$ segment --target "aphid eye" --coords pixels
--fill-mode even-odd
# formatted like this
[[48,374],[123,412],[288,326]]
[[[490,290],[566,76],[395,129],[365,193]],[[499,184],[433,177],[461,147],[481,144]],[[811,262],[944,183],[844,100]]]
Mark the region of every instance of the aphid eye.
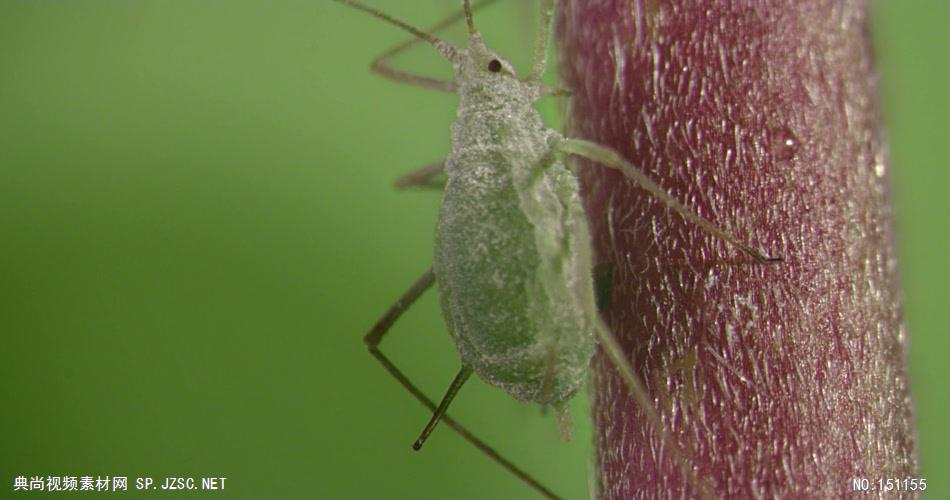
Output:
[[497,73],[501,71],[502,67],[502,66],[501,62],[497,59],[492,59],[489,63],[487,68],[489,72]]

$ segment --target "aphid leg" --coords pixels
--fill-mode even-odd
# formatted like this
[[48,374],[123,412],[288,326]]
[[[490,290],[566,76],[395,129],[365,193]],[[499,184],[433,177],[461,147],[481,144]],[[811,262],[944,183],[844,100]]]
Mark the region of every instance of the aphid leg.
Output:
[[621,171],[627,178],[631,179],[672,210],[682,216],[688,221],[697,225],[714,236],[730,243],[760,262],[781,262],[782,258],[771,257],[742,242],[735,236],[695,213],[668,193],[641,171],[622,157],[614,150],[589,141],[578,139],[564,139],[558,142],[558,148],[563,152],[583,157],[596,162],[604,166]]
[[539,21],[539,25],[536,35],[535,43],[534,64],[531,72],[525,81],[530,82],[540,82],[543,78],[547,62],[548,49],[551,37],[550,34],[554,11],[554,0],[542,0]]
[[707,482],[702,480],[690,465],[689,455],[674,442],[671,435],[662,421],[647,390],[633,369],[621,346],[605,323],[598,319],[595,326],[595,332],[601,347],[623,379],[631,394],[646,418],[662,442],[669,447],[671,457],[675,463],[679,465],[691,484],[699,488],[703,497],[710,497],[709,489]]
[[413,445],[414,450],[420,450],[438,423],[444,416],[450,404],[454,399],[461,388],[468,379],[472,373],[472,369],[470,367],[463,365],[451,384],[439,405],[424,429]]
[[598,311],[603,311],[610,301],[612,296],[613,280],[613,264],[609,262],[604,262],[595,265],[593,271],[595,301]]
[[[388,358],[379,348],[382,339],[396,321],[434,282],[434,275],[431,269],[418,279],[376,323],[364,337],[364,341],[367,345],[370,352],[397,381],[422,404],[432,412],[437,412],[437,406],[408,379]],[[440,419],[466,440],[501,466],[546,497],[552,499],[560,498],[541,484],[531,476],[503,457],[499,453],[475,436],[464,427],[446,414]]]
[[571,97],[574,95],[574,91],[568,89],[547,87],[548,86],[542,86],[542,96],[559,97]]
[[[443,80],[416,74],[394,68],[387,62],[393,57],[407,50],[422,41],[432,41],[418,35],[395,46],[376,57],[372,62],[370,67],[373,72],[385,78],[399,82],[417,86],[432,90],[455,93],[456,89],[455,81]],[[464,18],[464,11],[460,9],[430,27],[423,33],[437,33]],[[384,20],[391,21],[389,17],[376,10],[351,0],[338,0]],[[477,10],[498,0],[483,0],[473,5],[473,10]]]
[[426,165],[420,168],[398,178],[394,184],[397,189],[404,189],[412,187],[443,189],[445,185],[445,179],[436,179],[442,173],[444,166],[444,160]]
[[573,96],[574,92],[567,89],[547,87],[541,83],[546,69],[551,27],[553,21],[554,9],[554,0],[542,0],[538,28],[536,31],[534,49],[534,64],[531,73],[522,80],[526,82],[534,82],[539,84],[542,96],[565,97],[569,97]]

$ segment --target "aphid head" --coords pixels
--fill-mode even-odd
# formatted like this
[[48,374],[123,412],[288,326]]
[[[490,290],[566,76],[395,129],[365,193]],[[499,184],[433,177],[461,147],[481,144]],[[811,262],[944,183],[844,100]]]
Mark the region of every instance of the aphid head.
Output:
[[497,81],[498,78],[516,78],[516,72],[512,64],[507,60],[487,47],[484,43],[480,33],[470,34],[468,47],[464,49],[456,49],[453,54],[449,57],[455,68],[455,75],[459,83],[482,80]]
[[449,50],[436,46],[453,65],[457,89],[464,94],[471,92],[478,94],[497,94],[509,99],[518,95],[527,97],[529,101],[540,97],[541,86],[540,79],[535,77],[519,78],[515,69],[509,61],[487,46],[474,24],[469,0],[463,0],[463,9],[469,32],[467,48],[453,47]]
[[[469,34],[468,47],[462,48],[451,44],[430,33],[416,28],[400,20],[366,5],[357,0],[336,0],[342,3],[362,11],[411,33],[419,39],[429,42],[441,55],[452,63],[454,67],[457,87],[486,88],[494,84],[512,88],[517,87],[528,90],[524,95],[535,94],[540,95],[542,77],[546,63],[546,52],[553,9],[553,0],[542,0],[542,22],[536,45],[535,63],[530,75],[519,79],[511,63],[487,47],[474,24],[470,0],[463,0],[463,13],[468,26]],[[482,0],[478,5],[483,6],[495,0]],[[401,50],[412,43],[409,42],[398,47],[395,51]],[[437,29],[449,23],[445,22],[435,27]]]

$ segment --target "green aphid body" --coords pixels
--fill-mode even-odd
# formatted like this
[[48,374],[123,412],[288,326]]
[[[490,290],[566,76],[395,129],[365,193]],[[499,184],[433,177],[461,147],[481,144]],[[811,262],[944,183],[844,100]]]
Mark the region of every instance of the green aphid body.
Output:
[[[609,267],[593,269],[589,231],[575,175],[557,158],[571,154],[618,171],[675,213],[761,262],[781,262],[761,252],[689,209],[616,151],[584,139],[564,137],[544,125],[534,105],[543,95],[570,95],[565,91],[542,86],[555,0],[542,0],[533,71],[519,80],[510,64],[486,47],[474,23],[470,1],[463,0],[463,12],[469,31],[468,47],[459,47],[355,0],[337,0],[414,34],[415,40],[395,46],[373,61],[373,70],[393,80],[435,90],[453,92],[459,96],[458,117],[452,128],[452,152],[444,162],[428,165],[399,179],[396,186],[439,186],[432,178],[442,171],[447,177],[437,226],[433,264],[374,325],[363,338],[371,353],[410,394],[432,411],[432,416],[412,448],[419,450],[440,420],[492,459],[547,498],[560,498],[487,445],[445,412],[472,372],[519,400],[554,406],[563,437],[570,437],[570,413],[566,403],[585,380],[596,340],[659,438],[694,489],[710,496],[691,463],[690,449],[682,450],[669,435],[648,391],[630,364],[628,355],[598,315],[598,306],[609,300],[612,277]],[[378,346],[395,321],[434,283],[438,285],[444,315],[463,364],[438,406],[416,387]],[[427,41],[454,66],[455,80],[448,81],[412,74],[387,65],[385,61],[411,47],[418,40]],[[449,17],[433,27],[433,31],[447,27],[457,16]],[[596,300],[593,274],[599,276]],[[476,5],[484,6],[494,0],[483,0]]]
[[576,178],[553,153],[562,136],[544,126],[534,104],[541,96],[540,86],[517,79],[510,65],[484,46],[479,36],[474,36],[466,49],[453,49],[447,54],[454,64],[460,101],[458,115],[452,130],[452,151],[445,164],[446,184],[437,227],[433,267],[445,317],[464,364],[472,368],[484,381],[501,388],[519,400],[557,405],[572,397],[585,378],[594,348],[595,305],[589,232]]

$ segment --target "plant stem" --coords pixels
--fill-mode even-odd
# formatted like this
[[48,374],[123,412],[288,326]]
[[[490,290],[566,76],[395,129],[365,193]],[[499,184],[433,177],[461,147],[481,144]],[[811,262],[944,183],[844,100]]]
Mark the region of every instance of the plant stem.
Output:
[[[902,320],[889,194],[887,146],[883,138],[865,1],[765,1],[561,0],[558,27],[564,85],[574,91],[568,134],[613,147],[684,203],[749,244],[786,261],[778,264],[759,264],[671,212],[606,168],[581,168],[597,259],[614,264],[614,289],[604,315],[650,391],[674,439],[715,494],[732,497],[838,497],[852,495],[852,478],[916,478],[918,469],[905,358],[907,333]],[[644,419],[604,355],[595,358],[594,410],[599,494],[606,499],[698,496]]]

